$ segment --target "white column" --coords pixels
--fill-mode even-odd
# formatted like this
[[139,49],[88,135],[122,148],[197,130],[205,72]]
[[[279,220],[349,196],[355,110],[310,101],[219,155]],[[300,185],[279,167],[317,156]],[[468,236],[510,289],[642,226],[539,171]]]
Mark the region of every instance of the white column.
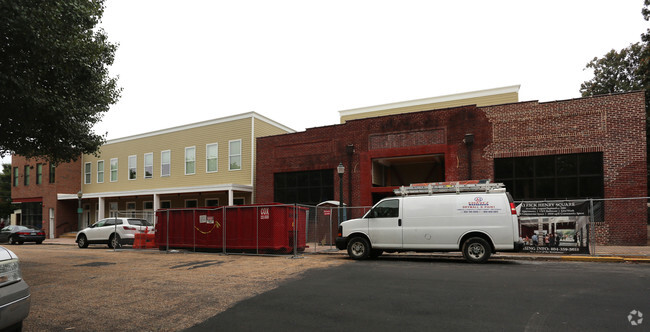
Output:
[[103,197],[99,197],[98,200],[98,220],[104,219],[105,217],[105,201]]
[[156,212],[159,208],[160,210],[160,197],[159,195],[154,193],[153,198],[153,220],[154,228],[157,222],[157,216]]
[[153,197],[153,206],[154,214],[159,208],[160,210],[160,196],[158,194],[154,194]]
[[234,198],[233,196],[234,194],[232,189],[229,189],[228,192],[228,206],[230,206],[234,205]]

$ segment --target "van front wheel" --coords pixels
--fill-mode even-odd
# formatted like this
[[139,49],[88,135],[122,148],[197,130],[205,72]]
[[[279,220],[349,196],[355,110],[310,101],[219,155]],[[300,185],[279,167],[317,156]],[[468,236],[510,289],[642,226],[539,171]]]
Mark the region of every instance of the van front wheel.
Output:
[[349,255],[352,259],[359,260],[368,258],[371,250],[369,242],[365,238],[359,237],[355,237],[350,240],[348,244],[347,249]]
[[475,237],[469,239],[464,243],[463,248],[463,255],[465,259],[469,262],[474,263],[483,263],[488,260],[491,254],[491,248],[487,241],[482,238]]

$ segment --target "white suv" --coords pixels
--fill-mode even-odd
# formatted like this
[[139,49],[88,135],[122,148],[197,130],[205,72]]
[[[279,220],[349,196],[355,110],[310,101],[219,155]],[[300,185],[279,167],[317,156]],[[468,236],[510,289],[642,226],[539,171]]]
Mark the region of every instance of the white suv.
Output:
[[108,218],[101,220],[90,226],[78,232],[76,239],[79,248],[86,248],[90,244],[106,244],[111,248],[118,248],[124,245],[133,245],[135,234],[154,231],[153,226],[146,219],[131,218]]

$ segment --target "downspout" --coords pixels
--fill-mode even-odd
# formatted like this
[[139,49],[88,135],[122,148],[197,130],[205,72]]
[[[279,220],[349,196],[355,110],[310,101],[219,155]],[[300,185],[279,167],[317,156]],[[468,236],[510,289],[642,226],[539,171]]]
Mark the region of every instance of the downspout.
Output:
[[353,202],[352,201],[352,172],[353,174],[352,161],[353,155],[355,151],[354,146],[353,144],[348,144],[346,147],[346,151],[348,158],[348,206],[352,206]]
[[467,180],[471,180],[473,178],[472,175],[472,149],[474,141],[474,135],[471,133],[467,133],[469,134],[465,134],[465,138],[463,139],[463,143],[465,144],[467,148],[468,160],[468,175]]

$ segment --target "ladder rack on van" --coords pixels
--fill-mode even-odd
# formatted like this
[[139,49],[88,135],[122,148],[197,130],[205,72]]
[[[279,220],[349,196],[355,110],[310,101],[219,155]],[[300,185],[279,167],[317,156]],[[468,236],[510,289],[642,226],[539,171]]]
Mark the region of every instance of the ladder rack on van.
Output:
[[488,180],[469,180],[467,181],[437,182],[433,183],[424,183],[412,184],[408,187],[404,186],[394,190],[394,194],[402,196],[427,194],[430,195],[440,193],[480,192],[490,192],[498,189],[505,190],[505,187],[503,183],[492,183]]

